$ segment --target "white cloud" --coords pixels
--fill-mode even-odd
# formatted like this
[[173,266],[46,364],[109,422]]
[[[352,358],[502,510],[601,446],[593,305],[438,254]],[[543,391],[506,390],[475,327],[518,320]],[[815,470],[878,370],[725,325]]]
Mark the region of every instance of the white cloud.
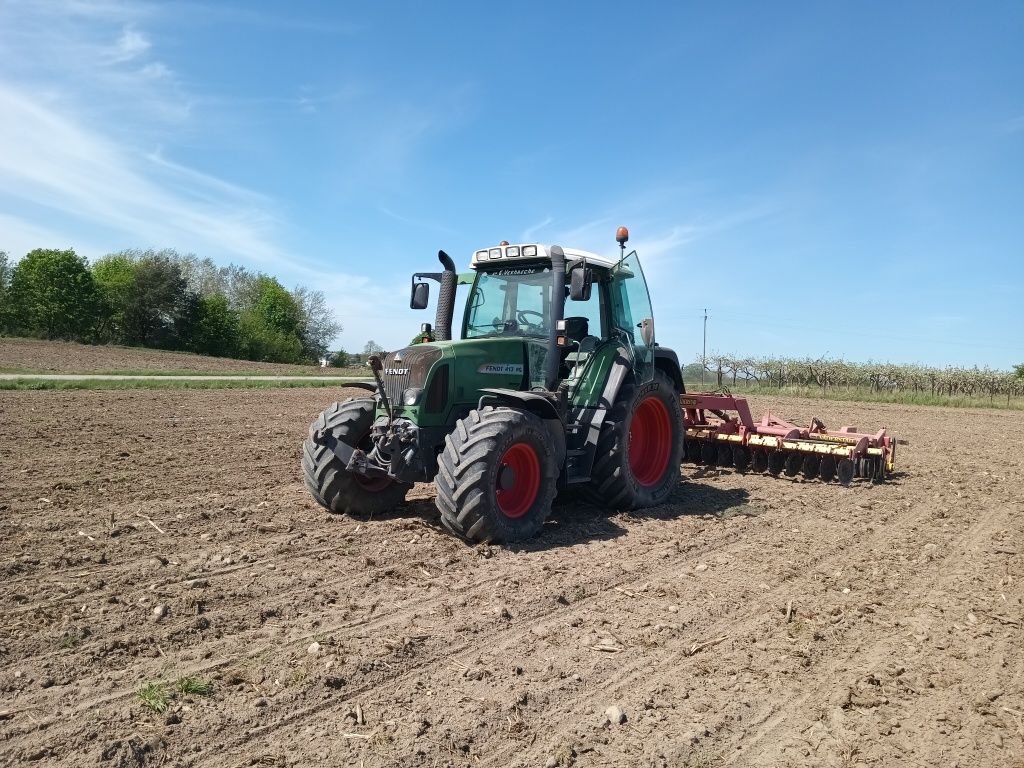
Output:
[[109,61],[114,64],[132,60],[146,53],[152,46],[150,40],[136,29],[127,26],[109,53]]
[[534,242],[537,233],[543,231],[554,222],[553,217],[547,215],[543,220],[528,227],[523,231],[520,238],[522,242]]
[[8,118],[0,122],[0,144],[6,149],[0,156],[0,187],[5,195],[53,215],[108,230],[112,235],[149,245],[186,243],[190,246],[259,262],[274,262],[282,256],[267,238],[271,215],[252,205],[253,195],[166,162],[146,158],[84,128],[62,114],[40,104],[22,90],[0,84],[0,112]]

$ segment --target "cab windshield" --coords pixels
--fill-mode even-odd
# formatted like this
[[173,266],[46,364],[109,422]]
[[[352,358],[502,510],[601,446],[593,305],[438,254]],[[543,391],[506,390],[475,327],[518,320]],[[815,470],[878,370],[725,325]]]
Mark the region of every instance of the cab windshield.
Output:
[[551,294],[551,280],[550,267],[537,266],[501,269],[489,272],[478,272],[470,295],[466,313],[463,337],[467,339],[509,335],[547,338],[550,329],[548,323]]

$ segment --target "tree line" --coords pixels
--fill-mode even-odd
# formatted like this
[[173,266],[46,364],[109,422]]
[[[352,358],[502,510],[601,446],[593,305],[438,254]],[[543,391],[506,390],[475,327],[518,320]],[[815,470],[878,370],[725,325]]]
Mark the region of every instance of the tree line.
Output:
[[221,268],[210,259],[169,250],[126,250],[104,256],[91,264],[72,250],[35,249],[13,264],[5,252],[0,252],[0,333],[93,343],[110,343],[194,352],[209,355],[281,363],[313,363],[328,355],[328,344],[342,330],[322,292],[299,286],[289,292],[276,278],[232,264]]
[[714,352],[705,358],[699,357],[686,369],[700,377],[702,369],[711,375],[718,386],[750,385],[780,389],[787,386],[818,388],[825,392],[830,388],[860,388],[876,393],[907,393],[951,397],[1024,397],[1024,364],[1015,366],[1013,372],[981,367],[935,367],[911,364],[899,364],[872,362],[854,363],[839,359],[783,358],[769,357],[742,357]]

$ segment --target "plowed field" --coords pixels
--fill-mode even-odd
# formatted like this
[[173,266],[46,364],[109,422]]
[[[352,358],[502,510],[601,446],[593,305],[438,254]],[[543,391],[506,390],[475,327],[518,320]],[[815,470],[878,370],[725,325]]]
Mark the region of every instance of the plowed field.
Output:
[[[1024,413],[783,400],[753,403],[800,422],[818,414],[827,424],[887,425],[903,438],[898,475],[888,485],[848,487],[690,468],[668,505],[634,514],[603,514],[580,503],[557,508],[540,539],[514,550],[466,546],[440,530],[428,484],[415,488],[407,505],[382,518],[363,522],[329,515],[310,500],[299,479],[299,451],[307,424],[329,401],[354,392],[324,390],[4,392],[0,402],[0,765],[225,766],[1013,766],[1024,759],[1024,445]],[[138,692],[162,681],[166,712],[146,708]],[[174,685],[190,675],[189,694]]]

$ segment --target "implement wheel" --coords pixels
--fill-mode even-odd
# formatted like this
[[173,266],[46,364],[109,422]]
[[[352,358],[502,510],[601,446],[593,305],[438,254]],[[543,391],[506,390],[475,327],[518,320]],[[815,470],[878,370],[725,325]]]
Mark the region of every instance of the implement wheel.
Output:
[[434,480],[437,490],[436,505],[446,528],[470,542],[513,542],[536,536],[548,516],[556,490],[557,469],[550,438],[541,419],[530,413],[513,409],[488,407],[481,410],[474,410],[457,422],[453,431],[445,440],[445,447],[438,459],[438,472]]
[[[627,378],[600,432],[591,481],[586,487],[587,498],[594,504],[616,510],[635,509],[656,505],[665,502],[679,483],[680,463],[684,447],[682,414],[678,395],[670,379],[662,372],[656,371],[652,381],[637,385]],[[713,463],[718,456],[715,444],[704,442],[702,456],[706,463]],[[708,447],[712,455],[708,461]]]
[[403,502],[410,486],[385,477],[370,477],[348,472],[345,463],[334,453],[334,447],[339,443],[366,450],[371,448],[370,436],[376,405],[372,398],[349,400],[331,405],[310,425],[308,437],[303,443],[302,468],[305,485],[316,501],[331,512],[361,517],[382,513]]

